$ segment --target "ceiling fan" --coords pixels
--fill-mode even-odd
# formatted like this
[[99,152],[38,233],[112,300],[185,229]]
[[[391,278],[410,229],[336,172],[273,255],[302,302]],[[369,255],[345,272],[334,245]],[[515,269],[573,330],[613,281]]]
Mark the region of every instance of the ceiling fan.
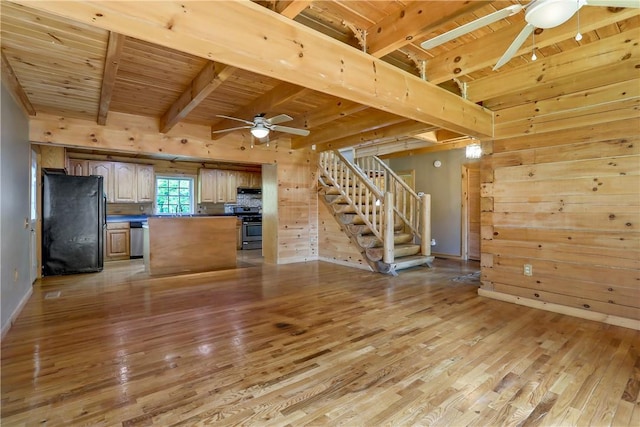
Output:
[[212,133],[220,133],[243,129],[249,129],[253,137],[260,139],[267,137],[271,131],[283,132],[301,136],[305,136],[309,135],[310,131],[305,129],[301,129],[283,126],[278,125],[281,123],[293,120],[293,118],[285,114],[281,114],[270,118],[265,118],[265,113],[254,116],[253,121],[222,115],[217,115],[217,117],[243,122],[246,125],[242,126],[212,131]]
[[[525,5],[516,4],[507,7],[468,23],[448,32],[428,40],[421,44],[422,49],[430,49],[468,33],[513,15],[524,10],[526,25],[515,39],[496,64],[492,70],[496,70],[506,63],[513,57],[535,28],[547,29],[556,27],[566,22],[583,6],[593,6],[635,8],[640,7],[640,0],[533,0]],[[581,34],[576,39],[580,40]]]

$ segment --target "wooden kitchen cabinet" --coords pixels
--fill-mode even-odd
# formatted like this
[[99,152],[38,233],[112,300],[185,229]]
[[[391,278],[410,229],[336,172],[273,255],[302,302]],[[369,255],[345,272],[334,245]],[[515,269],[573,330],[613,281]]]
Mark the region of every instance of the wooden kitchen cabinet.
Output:
[[105,260],[110,261],[128,259],[130,258],[130,228],[128,222],[116,222],[112,223],[108,223],[107,225],[105,241]]
[[67,166],[68,174],[75,176],[86,176],[90,175],[89,172],[89,160],[73,159],[68,159]]
[[140,203],[149,202],[153,202],[155,190],[155,178],[153,165],[146,165],[136,164],[137,188],[137,201]]
[[236,171],[236,181],[237,187],[246,188],[250,187],[251,185],[251,173],[247,172],[238,171],[237,173]]
[[137,200],[137,183],[136,164],[115,162],[114,165],[114,174],[115,178],[114,185],[115,187],[114,202],[119,203],[135,203]]
[[98,175],[103,176],[103,189],[106,194],[107,198],[107,202],[113,203],[115,201],[114,194],[114,162],[89,161],[89,175]]
[[262,184],[262,182],[261,173],[250,173],[250,185],[248,185],[252,188],[261,188]]
[[237,199],[237,172],[233,171],[226,171],[226,180],[225,203],[236,203]]
[[198,203],[216,203],[217,201],[216,187],[217,177],[217,171],[213,169],[208,169],[203,168],[199,169],[198,182]]

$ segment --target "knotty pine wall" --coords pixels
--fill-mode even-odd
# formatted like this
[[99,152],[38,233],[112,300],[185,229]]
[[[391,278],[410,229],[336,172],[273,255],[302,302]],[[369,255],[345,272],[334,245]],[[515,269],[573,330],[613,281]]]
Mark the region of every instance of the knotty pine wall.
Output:
[[[640,232],[640,124],[637,107],[629,108],[629,100],[609,106],[613,112],[604,117],[596,112],[592,117],[588,108],[570,113],[563,113],[563,122],[549,115],[547,128],[534,118],[524,132],[497,116],[496,130],[511,129],[503,138],[485,144],[481,175],[482,284],[479,294],[513,302],[635,328],[640,324]],[[532,264],[534,274],[529,277],[523,275],[523,264]]]

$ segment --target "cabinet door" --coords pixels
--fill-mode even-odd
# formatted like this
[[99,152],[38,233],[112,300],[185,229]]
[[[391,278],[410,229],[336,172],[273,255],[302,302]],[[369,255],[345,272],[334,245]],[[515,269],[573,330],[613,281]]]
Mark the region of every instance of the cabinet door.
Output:
[[106,251],[105,255],[109,260],[124,259],[130,259],[130,234],[129,225],[127,222],[125,227],[106,230]]
[[114,180],[113,163],[111,162],[89,161],[89,175],[96,175],[103,176],[104,180],[104,191],[106,194],[108,202],[114,202]]
[[225,203],[236,203],[237,199],[237,173],[234,171],[227,171],[226,182],[226,192]]
[[252,188],[261,188],[262,184],[262,180],[261,175],[260,173],[251,173],[250,176],[251,181],[250,186]]
[[89,160],[72,159],[68,159],[68,171],[69,175],[78,176],[89,176]]
[[199,170],[198,189],[198,203],[212,203],[216,202],[216,170],[212,169],[203,169],[205,168]]
[[251,186],[251,174],[248,172],[236,172],[236,181],[237,187],[242,187],[246,188]]
[[227,175],[227,171],[221,170],[216,171],[215,196],[215,203],[225,203],[227,199],[227,187],[226,183],[228,174]]
[[152,165],[136,165],[137,187],[137,201],[140,203],[149,202],[153,202],[155,185],[154,169]]
[[114,201],[118,203],[133,203],[137,201],[137,195],[136,165],[128,163],[114,163],[115,183],[115,190]]

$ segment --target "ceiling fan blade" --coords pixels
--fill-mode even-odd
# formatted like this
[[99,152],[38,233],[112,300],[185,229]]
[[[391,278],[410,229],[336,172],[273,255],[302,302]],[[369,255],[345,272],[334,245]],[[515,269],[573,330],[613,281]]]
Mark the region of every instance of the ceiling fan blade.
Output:
[[640,8],[640,0],[583,0],[585,5],[590,6],[616,7],[629,8]]
[[215,130],[211,132],[212,134],[221,133],[237,130],[246,129],[250,129],[254,126],[242,126],[240,127],[230,128],[219,130]]
[[293,118],[285,114],[281,114],[268,119],[266,119],[266,122],[273,125],[293,120]]
[[275,125],[271,127],[271,130],[276,131],[302,136],[307,136],[311,133],[310,132],[309,130],[294,128],[276,125]]
[[523,5],[515,4],[475,20],[450,31],[435,37],[429,40],[424,41],[420,46],[424,49],[431,49],[458,37],[488,25],[515,14],[519,12],[523,9]]
[[254,122],[241,119],[234,117],[223,115],[216,115],[216,117],[223,118],[231,120],[233,120],[245,123],[251,125],[255,124],[254,123]]
[[531,24],[527,24],[514,40],[506,51],[493,68],[494,72],[496,70],[509,61],[516,53],[524,43],[531,33],[534,31],[535,27]]

